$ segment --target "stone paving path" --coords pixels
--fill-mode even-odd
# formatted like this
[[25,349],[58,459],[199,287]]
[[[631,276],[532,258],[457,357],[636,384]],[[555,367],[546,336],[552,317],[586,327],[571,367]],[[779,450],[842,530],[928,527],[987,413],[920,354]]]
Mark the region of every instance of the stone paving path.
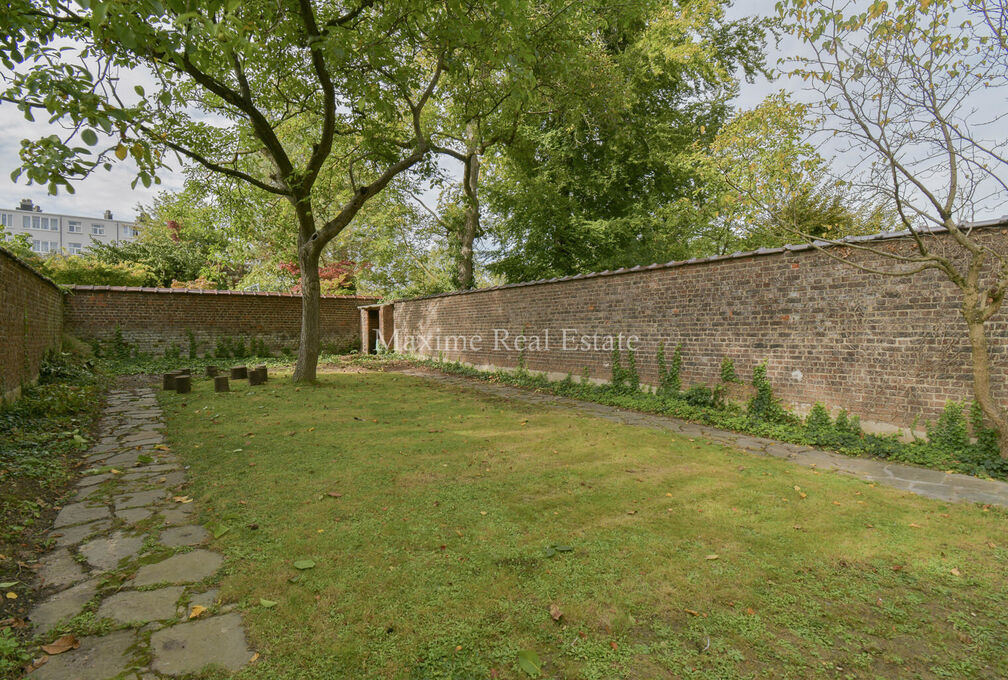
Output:
[[211,664],[235,672],[253,659],[238,612],[220,603],[212,581],[224,558],[201,545],[210,537],[204,528],[192,522],[193,506],[182,490],[187,477],[176,456],[163,444],[161,412],[150,388],[121,388],[110,393],[106,411],[99,425],[99,439],[86,456],[90,466],[77,484],[77,495],[58,512],[51,535],[55,548],[42,558],[37,574],[42,588],[54,591],[31,612],[29,621],[47,643],[66,633],[91,632],[79,637],[79,648],[50,657],[27,677],[33,680],[103,680],[114,677],[153,679],[193,673]]
[[439,381],[508,399],[538,404],[558,405],[589,415],[621,423],[671,431],[687,436],[703,437],[760,455],[769,455],[821,470],[833,470],[863,479],[935,499],[1008,506],[1008,483],[868,458],[858,458],[799,445],[722,430],[665,416],[642,413],[570,398],[420,369],[400,370],[405,374]]

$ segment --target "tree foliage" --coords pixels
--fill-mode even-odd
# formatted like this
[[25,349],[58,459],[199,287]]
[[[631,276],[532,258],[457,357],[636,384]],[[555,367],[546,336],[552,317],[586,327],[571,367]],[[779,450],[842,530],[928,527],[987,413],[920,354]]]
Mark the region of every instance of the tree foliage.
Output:
[[694,200],[700,178],[690,159],[695,140],[710,141],[731,112],[729,101],[737,91],[736,72],[751,76],[762,70],[767,24],[758,20],[728,21],[721,0],[705,0],[690,2],[650,2],[610,5],[600,9],[607,21],[593,36],[587,55],[540,114],[523,121],[512,144],[489,161],[493,177],[486,192],[494,217],[493,232],[500,245],[491,269],[513,281],[620,267],[686,256],[700,226],[682,208],[681,200]]

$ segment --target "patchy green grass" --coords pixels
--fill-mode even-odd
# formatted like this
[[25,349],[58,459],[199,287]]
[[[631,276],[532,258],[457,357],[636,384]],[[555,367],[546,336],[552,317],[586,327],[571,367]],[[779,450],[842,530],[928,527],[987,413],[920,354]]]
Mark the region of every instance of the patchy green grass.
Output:
[[[518,653],[531,649],[549,678],[1000,678],[1008,676],[1008,548],[1005,510],[938,502],[702,441],[586,417],[557,409],[513,403],[399,374],[365,372],[324,375],[317,386],[296,388],[281,377],[255,389],[239,382],[230,394],[218,395],[201,379],[189,395],[164,394],[172,445],[191,467],[194,498],[228,560],[221,588],[225,599],[238,602],[260,658],[238,678],[526,678]],[[299,560],[313,560],[314,569],[295,569]]]

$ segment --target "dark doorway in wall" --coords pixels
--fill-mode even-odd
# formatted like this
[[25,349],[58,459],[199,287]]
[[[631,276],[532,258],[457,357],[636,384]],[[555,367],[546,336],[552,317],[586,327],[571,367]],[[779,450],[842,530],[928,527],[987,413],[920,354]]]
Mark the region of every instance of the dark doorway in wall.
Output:
[[378,308],[370,308],[368,311],[368,346],[367,353],[372,354],[377,353],[379,333],[380,314]]

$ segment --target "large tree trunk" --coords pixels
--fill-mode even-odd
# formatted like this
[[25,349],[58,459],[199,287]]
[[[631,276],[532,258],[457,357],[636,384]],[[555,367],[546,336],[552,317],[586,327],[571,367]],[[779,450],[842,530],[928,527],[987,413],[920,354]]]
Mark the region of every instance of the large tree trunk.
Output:
[[464,172],[463,188],[466,196],[466,205],[465,220],[460,238],[460,245],[457,278],[460,290],[472,289],[474,285],[473,256],[473,245],[480,228],[480,206],[478,193],[480,165],[479,142],[477,127],[471,123],[468,130],[467,153],[466,165]]
[[315,381],[320,347],[320,295],[319,262],[321,248],[316,247],[316,233],[310,201],[307,197],[294,204],[299,220],[298,259],[302,300],[302,313],[299,349],[293,379],[297,383]]
[[976,310],[970,310],[964,306],[964,316],[966,320],[971,349],[974,397],[998,433],[1001,458],[1008,458],[1008,418],[993,396],[990,372],[990,360],[984,322],[978,319]]

